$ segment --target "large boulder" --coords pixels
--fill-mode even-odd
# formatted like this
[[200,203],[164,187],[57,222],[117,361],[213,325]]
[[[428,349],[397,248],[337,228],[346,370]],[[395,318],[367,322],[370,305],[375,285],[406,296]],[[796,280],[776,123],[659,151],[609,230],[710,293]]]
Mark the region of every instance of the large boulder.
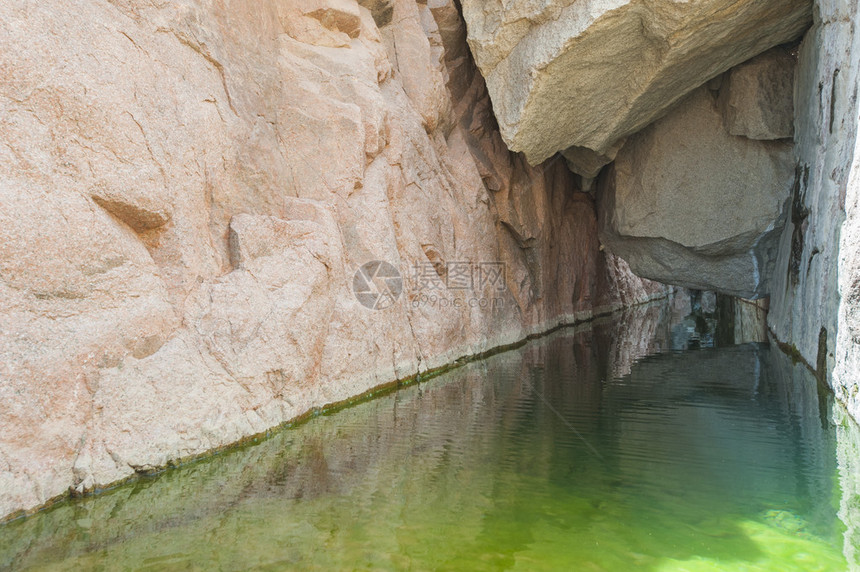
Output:
[[731,135],[727,130],[713,94],[705,86],[693,93],[668,115],[629,139],[600,185],[602,238],[611,251],[627,260],[636,274],[665,282],[699,289],[714,290],[747,298],[756,298],[767,294],[779,234],[783,224],[781,216],[792,185],[792,147],[790,142],[758,141]]
[[533,165],[570,146],[586,147],[602,154],[618,140],[636,132],[655,120],[685,95],[713,77],[770,48],[798,37],[812,22],[811,0],[701,0],[694,2],[671,0],[562,0],[537,2],[533,0],[462,0],[463,14],[468,26],[470,47],[487,82],[503,137],[512,150],[524,152]]

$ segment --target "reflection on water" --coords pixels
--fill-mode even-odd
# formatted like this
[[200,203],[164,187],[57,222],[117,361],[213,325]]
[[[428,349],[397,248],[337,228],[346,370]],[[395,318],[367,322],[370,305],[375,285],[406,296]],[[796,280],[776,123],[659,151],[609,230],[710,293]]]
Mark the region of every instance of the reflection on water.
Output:
[[767,301],[760,300],[756,301],[740,299],[724,295],[692,290],[690,294],[674,298],[672,302],[684,316],[672,327],[672,350],[679,350],[718,347],[722,347],[751,342],[768,342],[767,321]]
[[689,301],[675,301],[581,329],[564,331],[511,352],[468,365],[436,379],[281,432],[261,443],[0,527],[0,568],[89,569],[302,569],[631,570],[844,570],[858,514],[856,433],[846,419],[831,420],[832,405],[806,370],[762,343],[674,352],[680,325],[691,310]]

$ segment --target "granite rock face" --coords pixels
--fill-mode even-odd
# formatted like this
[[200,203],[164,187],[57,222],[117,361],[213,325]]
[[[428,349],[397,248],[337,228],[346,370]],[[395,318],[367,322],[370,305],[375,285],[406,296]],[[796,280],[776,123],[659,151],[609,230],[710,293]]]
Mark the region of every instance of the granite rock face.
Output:
[[618,141],[644,128],[692,90],[725,71],[770,48],[799,37],[812,22],[812,0],[706,0],[691,2],[672,0],[561,0],[537,2],[530,0],[462,0],[463,14],[468,25],[470,46],[488,86],[503,137],[512,150],[524,152],[533,165],[571,146],[584,147],[603,154]]
[[[832,126],[845,141],[840,150],[844,161],[836,168],[844,187],[839,187],[838,204],[844,203],[846,220],[841,229],[837,275],[840,304],[837,320],[837,331],[835,351],[829,346],[825,358],[828,367],[832,358],[835,362],[832,378],[832,384],[838,398],[844,402],[855,419],[860,419],[860,136],[860,121],[857,97],[860,86],[860,36],[857,32],[860,27],[860,11],[856,4],[842,5],[843,23],[847,15],[853,23],[853,28],[842,24],[838,28],[830,27],[829,32],[839,34],[833,39],[853,40],[842,59],[836,62],[834,86],[830,93],[837,101],[831,101],[833,111]],[[860,565],[860,555],[856,541],[859,533],[854,530],[852,555]],[[851,167],[846,179],[842,178],[849,163]],[[854,140],[853,152],[850,146],[852,133]],[[847,34],[853,30],[853,37]],[[853,507],[855,514],[858,507]]]
[[756,298],[767,294],[779,236],[784,220],[782,214],[791,189],[793,169],[791,142],[756,141],[730,134],[718,108],[716,98],[707,87],[702,87],[687,97],[665,117],[628,139],[599,186],[601,225],[601,238],[611,251],[625,259],[638,275],[695,289],[714,290],[746,298]]
[[[635,277],[622,260],[599,249],[595,200],[576,189],[573,176],[560,162],[534,167],[508,151],[497,129],[485,85],[468,56],[463,25],[452,2],[317,0],[146,3],[130,0],[11,1],[0,3],[0,410],[0,516],[32,508],[68,490],[82,491],[229,444],[317,408],[557,325],[664,294],[667,289]],[[355,273],[369,261],[387,261],[401,277],[400,293],[376,310],[363,306],[353,291]],[[391,284],[372,276],[379,293]]]
[[[855,147],[851,171],[846,189],[846,221],[841,229],[838,274],[838,283],[840,298],[840,305],[837,321],[837,337],[834,357],[829,354],[824,359],[834,359],[833,386],[838,397],[845,402],[855,419],[860,419],[860,137]],[[860,54],[860,42],[854,46]]]
[[804,360],[830,382],[837,396],[856,419],[860,419],[860,338],[858,334],[858,245],[860,220],[857,205],[860,195],[860,151],[857,147],[860,77],[860,12],[854,0],[818,0],[815,23],[800,45],[795,94],[795,145],[796,177],[786,226],[782,235],[771,295],[769,326],[778,339],[795,347]]

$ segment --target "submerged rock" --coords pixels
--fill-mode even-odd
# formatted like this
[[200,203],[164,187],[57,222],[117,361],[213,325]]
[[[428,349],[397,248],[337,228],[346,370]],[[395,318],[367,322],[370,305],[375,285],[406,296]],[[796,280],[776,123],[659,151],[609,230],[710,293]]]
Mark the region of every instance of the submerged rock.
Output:
[[797,38],[812,22],[812,0],[700,0],[695,2],[627,0],[557,0],[548,2],[485,0],[463,0],[463,14],[469,29],[469,45],[486,80],[503,137],[512,150],[524,152],[533,165],[571,146],[586,147],[603,154],[619,140],[650,124],[686,94],[717,75],[774,46]]

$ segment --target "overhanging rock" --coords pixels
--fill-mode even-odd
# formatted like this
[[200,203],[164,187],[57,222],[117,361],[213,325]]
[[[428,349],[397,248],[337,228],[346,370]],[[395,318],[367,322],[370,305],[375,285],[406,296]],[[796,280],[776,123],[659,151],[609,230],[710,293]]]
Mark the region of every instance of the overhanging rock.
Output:
[[759,141],[730,134],[717,104],[717,95],[703,87],[691,94],[664,117],[629,139],[599,184],[601,239],[613,252],[626,260],[638,275],[667,283],[700,289],[718,291],[747,298],[757,298],[767,294],[794,173],[791,140]]
[[585,147],[604,154],[619,140],[642,129],[659,117],[685,95],[713,77],[774,46],[795,39],[812,23],[811,0],[566,0],[538,2],[531,0],[462,0],[463,14],[468,26],[468,42],[488,86],[503,138],[512,150],[524,153],[533,165],[569,147]]

